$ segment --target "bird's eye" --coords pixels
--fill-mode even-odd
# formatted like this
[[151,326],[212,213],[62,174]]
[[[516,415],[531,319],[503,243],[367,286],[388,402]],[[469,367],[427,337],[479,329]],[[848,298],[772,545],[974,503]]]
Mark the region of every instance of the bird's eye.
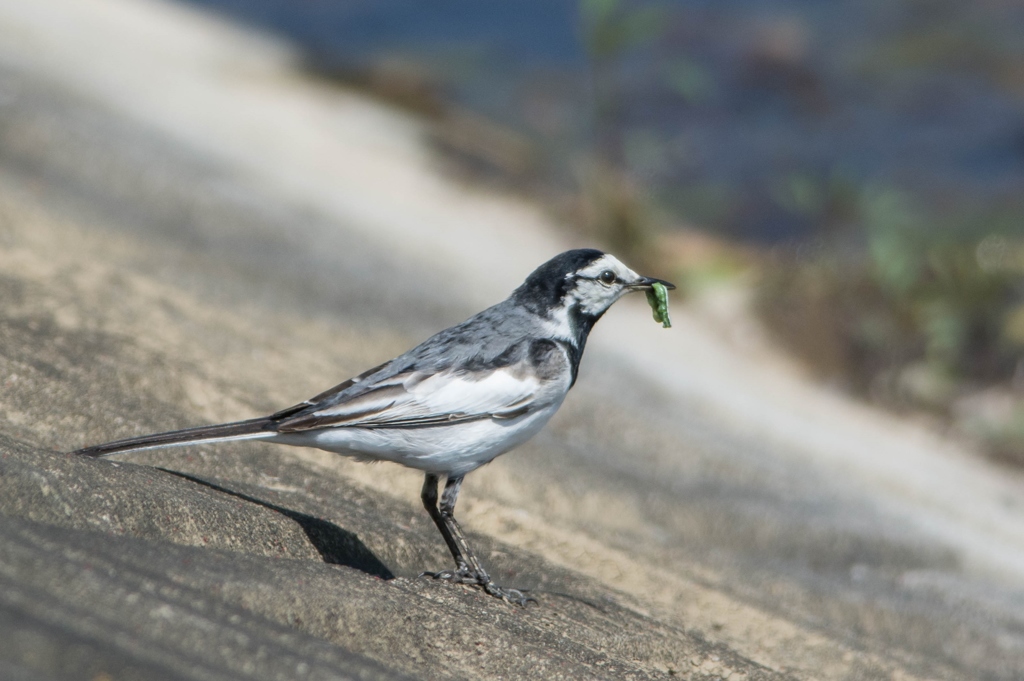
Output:
[[610,270],[606,270],[600,273],[598,278],[601,283],[608,286],[612,285],[616,280],[617,278],[614,272]]

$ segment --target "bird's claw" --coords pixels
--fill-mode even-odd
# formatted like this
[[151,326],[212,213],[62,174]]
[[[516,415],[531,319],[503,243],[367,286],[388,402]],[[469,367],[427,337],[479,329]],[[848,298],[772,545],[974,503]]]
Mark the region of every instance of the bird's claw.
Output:
[[536,599],[526,596],[523,591],[518,589],[501,587],[493,583],[486,574],[479,574],[467,566],[461,566],[455,570],[443,570],[436,572],[422,572],[419,577],[428,577],[435,579],[457,584],[462,584],[480,587],[485,593],[513,604],[525,607],[530,602],[537,603]]
[[536,599],[526,596],[522,590],[511,588],[500,587],[490,582],[480,585],[484,590],[488,594],[502,599],[510,603],[524,607],[530,602],[537,603]]
[[483,579],[477,573],[466,566],[461,566],[455,570],[443,570],[436,572],[424,572],[419,575],[421,577],[429,577],[433,579],[446,581],[450,583],[477,585],[481,586],[487,582],[489,582],[489,578]]

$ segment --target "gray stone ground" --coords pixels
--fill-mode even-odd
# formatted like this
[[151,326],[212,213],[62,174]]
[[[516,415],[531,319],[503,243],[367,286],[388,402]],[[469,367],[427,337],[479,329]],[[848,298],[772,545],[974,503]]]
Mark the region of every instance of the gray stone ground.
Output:
[[265,413],[308,397],[475,311],[465,295],[423,260],[409,261],[316,209],[285,199],[204,155],[13,63],[0,68],[0,565],[0,677],[16,679],[640,678],[1015,679],[1024,676],[1024,624],[1019,593],[966,578],[958,554],[921,536],[834,482],[783,463],[756,433],[735,433],[694,406],[683,414],[665,406],[658,391],[604,353],[588,354],[581,382],[552,426],[532,443],[469,477],[458,510],[498,583],[530,589],[538,605],[519,609],[464,588],[416,578],[420,571],[448,566],[446,550],[418,503],[419,476],[389,465],[359,465],[320,453],[244,444],[137,453],[112,461],[80,460],[60,452],[119,437]]

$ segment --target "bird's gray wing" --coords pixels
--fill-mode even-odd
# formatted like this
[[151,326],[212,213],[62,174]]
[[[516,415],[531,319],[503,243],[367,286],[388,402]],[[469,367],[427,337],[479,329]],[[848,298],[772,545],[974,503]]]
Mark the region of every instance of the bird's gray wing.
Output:
[[538,406],[537,397],[547,392],[543,389],[541,377],[525,362],[492,370],[471,372],[444,370],[436,372],[412,371],[387,377],[348,399],[338,402],[328,398],[319,409],[314,404],[291,416],[282,411],[283,417],[275,424],[278,432],[293,432],[328,427],[405,428],[421,427],[488,418],[514,418]]

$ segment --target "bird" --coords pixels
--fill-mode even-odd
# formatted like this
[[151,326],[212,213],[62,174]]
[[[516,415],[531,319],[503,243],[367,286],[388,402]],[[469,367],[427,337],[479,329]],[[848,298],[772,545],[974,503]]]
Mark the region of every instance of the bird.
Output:
[[[421,574],[445,581],[478,587],[488,594],[522,606],[531,600],[521,590],[497,586],[470,546],[453,512],[465,475],[529,440],[551,419],[576,381],[583,352],[591,329],[612,304],[628,292],[652,290],[657,283],[674,290],[668,281],[636,274],[613,255],[591,248],[568,250],[541,264],[503,301],[431,337],[405,353],[298,404],[264,417],[129,438],[79,449],[72,453],[93,458],[131,451],[242,440],[254,440],[321,449],[360,460],[395,462],[425,473],[420,499],[455,561],[455,569]],[[442,476],[446,480],[439,498],[438,492]]]

